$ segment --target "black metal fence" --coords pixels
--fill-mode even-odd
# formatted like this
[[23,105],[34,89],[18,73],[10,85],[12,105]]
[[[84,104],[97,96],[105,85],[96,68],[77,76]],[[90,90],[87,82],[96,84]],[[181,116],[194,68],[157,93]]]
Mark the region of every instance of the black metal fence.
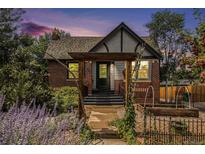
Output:
[[205,120],[204,120],[197,118],[182,118],[164,117],[160,117],[154,116],[151,114],[147,114],[145,110],[144,114],[143,131],[144,144],[183,144],[205,144]]

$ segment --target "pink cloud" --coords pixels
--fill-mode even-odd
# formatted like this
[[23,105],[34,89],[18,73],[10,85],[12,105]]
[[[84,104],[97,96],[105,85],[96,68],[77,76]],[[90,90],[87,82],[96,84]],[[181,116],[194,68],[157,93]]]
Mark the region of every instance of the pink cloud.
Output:
[[54,28],[58,28],[70,33],[71,35],[76,36],[103,36],[109,32],[109,30],[113,28],[113,23],[110,22],[110,21],[99,19],[95,17],[89,16],[89,14],[86,15],[86,17],[84,16],[65,14],[61,12],[53,12],[49,10],[43,9],[35,9],[29,10],[28,8],[26,15],[24,19],[29,20],[39,25],[46,25],[47,27]]
[[21,25],[21,32],[24,33],[35,36],[43,35],[44,33],[48,33],[52,31],[53,29],[49,27],[40,25],[33,22],[23,22]]

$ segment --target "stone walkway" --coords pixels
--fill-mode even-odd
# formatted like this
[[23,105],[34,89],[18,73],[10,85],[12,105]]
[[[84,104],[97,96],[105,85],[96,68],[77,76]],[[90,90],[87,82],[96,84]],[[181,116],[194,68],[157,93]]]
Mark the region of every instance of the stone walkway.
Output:
[[127,143],[120,139],[102,139],[103,145],[127,145]]
[[87,105],[85,106],[86,114],[88,117],[88,125],[91,129],[91,130],[95,132],[100,131],[116,131],[116,128],[110,125],[111,122],[117,119],[119,119],[123,117],[124,113],[124,106],[122,105],[108,105],[110,106],[102,105]]
[[104,139],[99,139],[95,140],[92,144],[95,145],[127,145],[127,143],[121,139],[108,139],[102,138]]
[[123,118],[124,112],[124,106],[122,105],[107,105],[109,106],[103,105],[87,105],[85,106],[86,114],[88,117],[88,121],[87,123],[88,125],[91,129],[94,132],[98,135],[99,135],[101,140],[95,141],[98,142],[93,144],[102,145],[126,145],[126,142],[125,142],[121,139],[117,137],[117,129],[109,124],[111,123],[111,122],[117,119]]

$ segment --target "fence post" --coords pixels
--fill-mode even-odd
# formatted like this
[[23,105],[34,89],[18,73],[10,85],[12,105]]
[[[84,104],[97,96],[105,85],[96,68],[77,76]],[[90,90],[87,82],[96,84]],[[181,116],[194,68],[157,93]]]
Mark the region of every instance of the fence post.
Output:
[[158,140],[157,136],[158,132],[157,134],[156,121],[156,116],[154,116],[154,144],[158,143],[157,142],[156,140]]
[[144,114],[144,120],[143,118],[144,124],[143,135],[144,139],[144,143],[146,146],[147,142],[146,128],[147,114],[146,108],[145,107]]
[[171,120],[172,120],[170,115],[169,120],[169,128],[168,126],[169,132],[169,142],[168,140],[169,144],[171,144],[172,140],[171,125]]

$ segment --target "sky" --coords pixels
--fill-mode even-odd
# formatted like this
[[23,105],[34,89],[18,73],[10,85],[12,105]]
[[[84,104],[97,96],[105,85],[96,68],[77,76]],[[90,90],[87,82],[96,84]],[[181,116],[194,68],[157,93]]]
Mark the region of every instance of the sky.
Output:
[[[151,21],[152,14],[156,12],[165,9],[138,9],[140,8],[132,9],[114,9],[116,8],[110,9],[88,9],[90,8],[82,9],[78,8],[70,9],[51,9],[25,9],[26,13],[23,16],[22,27],[22,31],[29,34],[36,36],[42,35],[43,33],[52,31],[53,28],[58,28],[70,33],[72,37],[73,36],[104,36],[107,34],[120,23],[123,22],[136,32],[139,36],[146,36],[149,34],[147,29],[145,25]],[[188,9],[182,8],[184,9],[167,9],[178,13],[185,14],[185,27],[190,30],[194,30],[198,23],[194,18],[192,14],[193,14],[193,9]],[[205,9],[201,9],[201,12],[205,14]]]

